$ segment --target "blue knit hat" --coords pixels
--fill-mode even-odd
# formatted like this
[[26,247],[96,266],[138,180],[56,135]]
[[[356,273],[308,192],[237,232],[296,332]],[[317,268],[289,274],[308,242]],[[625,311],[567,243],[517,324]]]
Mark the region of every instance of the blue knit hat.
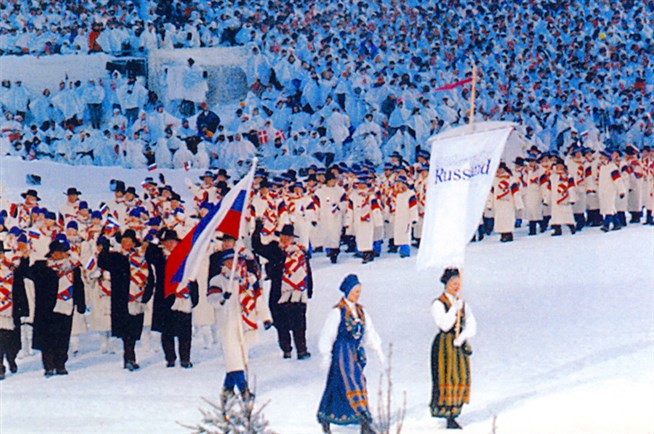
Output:
[[344,293],[345,297],[347,297],[352,289],[356,286],[360,284],[360,282],[357,275],[353,274],[350,274],[345,277],[340,286],[340,291]]

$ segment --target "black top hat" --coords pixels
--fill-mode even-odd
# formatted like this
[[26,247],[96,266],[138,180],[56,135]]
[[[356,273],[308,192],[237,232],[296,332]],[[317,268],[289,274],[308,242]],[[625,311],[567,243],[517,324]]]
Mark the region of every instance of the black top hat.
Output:
[[137,197],[138,197],[138,195],[136,191],[135,187],[131,186],[124,191],[126,193],[130,193]]
[[53,253],[58,252],[65,252],[69,251],[70,247],[70,246],[69,242],[65,239],[56,239],[50,243],[49,246],[49,251],[46,257],[50,257]]
[[78,190],[74,187],[69,187],[71,188],[68,188],[65,194],[66,195],[81,195],[82,193],[82,192]]
[[21,193],[21,196],[24,198],[28,197],[26,196],[31,196],[36,197],[36,200],[39,201],[42,199],[38,197],[38,193],[36,190],[32,189],[29,189],[25,192]]
[[218,176],[223,176],[227,179],[231,178],[230,177],[227,172],[226,169],[222,168],[218,170],[217,175]]
[[277,235],[282,236],[298,237],[294,232],[294,226],[291,224],[288,224],[284,225],[281,231],[277,233]]
[[180,241],[176,231],[171,229],[164,229],[162,232],[160,239],[161,242],[170,241]]
[[117,241],[121,243],[122,239],[127,238],[132,239],[137,246],[140,246],[140,242],[137,237],[135,230],[131,229],[127,229],[121,234],[123,235],[116,236]]

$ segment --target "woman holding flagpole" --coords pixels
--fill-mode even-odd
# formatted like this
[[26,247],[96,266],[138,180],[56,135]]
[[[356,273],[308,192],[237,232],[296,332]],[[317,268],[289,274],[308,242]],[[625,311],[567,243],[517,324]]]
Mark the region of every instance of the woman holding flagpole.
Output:
[[431,359],[432,379],[432,394],[430,408],[433,417],[447,418],[447,429],[460,429],[461,427],[454,419],[460,415],[463,404],[469,403],[471,379],[470,372],[470,362],[471,348],[467,340],[476,334],[476,322],[470,307],[461,299],[461,276],[458,268],[446,268],[440,280],[446,286],[443,294],[432,303],[431,314],[437,326],[436,335],[432,345]]

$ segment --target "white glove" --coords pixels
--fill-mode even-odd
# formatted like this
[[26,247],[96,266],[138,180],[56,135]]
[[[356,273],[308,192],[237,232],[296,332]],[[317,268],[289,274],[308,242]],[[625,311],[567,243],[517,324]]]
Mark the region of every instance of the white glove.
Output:
[[458,336],[460,337],[455,338],[453,342],[454,346],[456,347],[460,347],[465,342],[465,338],[462,336]]
[[330,366],[331,361],[331,357],[328,355],[324,355],[322,358],[320,365],[321,368],[325,370],[327,370]]
[[455,304],[454,302],[453,306],[457,311],[462,309],[464,305],[464,301],[461,299],[456,299]]

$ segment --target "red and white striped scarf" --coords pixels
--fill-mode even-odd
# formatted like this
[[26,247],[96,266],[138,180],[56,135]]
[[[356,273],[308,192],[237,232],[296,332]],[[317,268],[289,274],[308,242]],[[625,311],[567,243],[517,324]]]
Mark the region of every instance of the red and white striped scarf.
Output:
[[122,251],[122,253],[128,258],[130,269],[130,278],[129,299],[128,308],[131,315],[137,315],[143,312],[143,308],[141,304],[149,274],[149,267],[143,255],[142,256],[138,250]]
[[48,258],[46,262],[47,266],[56,272],[58,277],[58,288],[56,302],[53,312],[69,316],[73,314],[73,290],[74,272],[75,264],[68,258],[56,261]]
[[283,273],[281,290],[282,294],[280,301],[284,300],[288,301],[289,297],[293,301],[297,301],[298,296],[292,294],[297,293],[301,294],[307,291],[307,287],[308,267],[306,257],[302,248],[297,245],[291,245],[285,250],[286,256]]
[[6,318],[4,321],[0,318],[0,325],[4,324],[8,325],[13,322],[13,302],[12,293],[14,277],[13,271],[14,269],[14,263],[5,256],[0,263],[0,317]]

